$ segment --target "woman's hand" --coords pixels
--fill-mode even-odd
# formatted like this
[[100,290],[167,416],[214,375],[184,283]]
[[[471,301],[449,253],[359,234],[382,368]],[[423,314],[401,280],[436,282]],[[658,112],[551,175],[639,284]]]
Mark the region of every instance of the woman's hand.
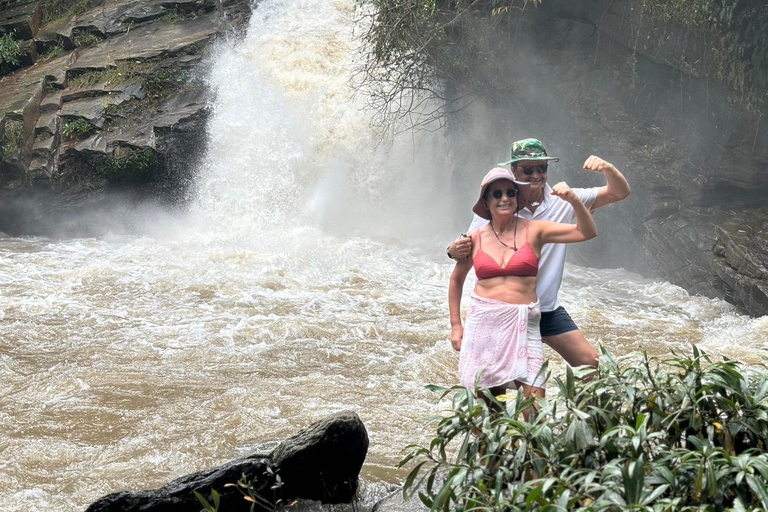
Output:
[[451,331],[451,342],[453,347],[455,351],[460,351],[462,343],[464,328],[460,325],[453,325]]
[[572,203],[579,200],[578,196],[573,191],[566,182],[560,182],[555,185],[552,189],[552,195],[559,197],[567,202]]
[[452,259],[457,260],[467,258],[471,254],[472,248],[472,240],[466,235],[464,234],[452,242],[447,251]]

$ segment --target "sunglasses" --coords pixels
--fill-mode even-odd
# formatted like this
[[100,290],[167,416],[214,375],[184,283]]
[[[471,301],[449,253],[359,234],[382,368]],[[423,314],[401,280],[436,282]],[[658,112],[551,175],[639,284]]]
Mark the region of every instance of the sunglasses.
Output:
[[521,168],[524,175],[529,176],[533,175],[535,171],[541,174],[546,174],[548,169],[546,165],[541,165],[539,166],[526,166]]
[[[496,200],[501,200],[501,199],[503,195],[503,191],[501,190],[494,190],[491,194],[492,197]],[[517,194],[517,190],[515,189],[507,189],[506,192],[507,197],[511,199],[515,198]]]

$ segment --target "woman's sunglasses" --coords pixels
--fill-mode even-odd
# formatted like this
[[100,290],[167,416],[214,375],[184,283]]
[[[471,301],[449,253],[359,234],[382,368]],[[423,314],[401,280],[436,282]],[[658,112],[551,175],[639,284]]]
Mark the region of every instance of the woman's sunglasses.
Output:
[[[503,194],[503,190],[494,190],[491,194],[492,197],[496,200],[501,200]],[[507,197],[511,199],[515,198],[517,191],[516,189],[507,189],[506,192]]]
[[539,174],[543,174],[547,173],[547,165],[541,165],[539,166],[526,166],[521,168],[523,173],[527,176],[530,176],[534,174],[534,172],[538,172]]

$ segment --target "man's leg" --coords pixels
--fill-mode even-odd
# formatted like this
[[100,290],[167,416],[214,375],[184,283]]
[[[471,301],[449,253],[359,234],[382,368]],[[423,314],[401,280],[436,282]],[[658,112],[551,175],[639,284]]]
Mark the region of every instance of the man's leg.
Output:
[[579,366],[586,365],[597,367],[598,354],[582,334],[565,309],[561,306],[554,311],[542,313],[540,327],[543,342],[553,349],[571,366]]
[[551,336],[543,336],[542,341],[558,353],[569,365],[574,366],[590,365],[597,368],[597,363],[598,353],[589,343],[579,329],[571,331]]

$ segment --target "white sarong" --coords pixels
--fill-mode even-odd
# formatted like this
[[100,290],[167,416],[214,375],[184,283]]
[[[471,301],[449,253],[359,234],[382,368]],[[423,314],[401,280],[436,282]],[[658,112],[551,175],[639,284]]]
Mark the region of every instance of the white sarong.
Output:
[[477,371],[483,369],[478,387],[485,388],[495,387],[516,388],[514,380],[537,387],[544,387],[544,376],[536,377],[544,362],[543,349],[539,326],[541,316],[539,302],[528,304],[512,304],[492,299],[484,298],[472,293],[465,325],[460,354],[459,375],[461,384],[473,390]]

